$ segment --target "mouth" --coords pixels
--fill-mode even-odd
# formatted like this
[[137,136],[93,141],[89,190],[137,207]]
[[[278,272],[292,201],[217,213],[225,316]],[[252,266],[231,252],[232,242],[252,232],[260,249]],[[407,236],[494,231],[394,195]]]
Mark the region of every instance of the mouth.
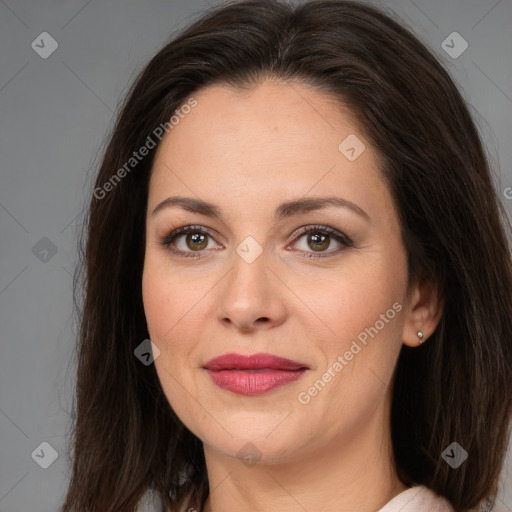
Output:
[[249,355],[245,355],[233,353],[228,353],[212,359],[205,363],[204,368],[210,370],[216,371],[225,370],[256,371],[275,370],[283,370],[292,371],[309,368],[306,364],[281,357],[270,354],[260,353]]
[[209,360],[203,367],[207,372],[214,384],[223,389],[234,393],[248,396],[259,395],[270,391],[276,388],[290,383],[300,378],[310,368],[303,363],[269,354],[260,353],[247,356],[231,353]]

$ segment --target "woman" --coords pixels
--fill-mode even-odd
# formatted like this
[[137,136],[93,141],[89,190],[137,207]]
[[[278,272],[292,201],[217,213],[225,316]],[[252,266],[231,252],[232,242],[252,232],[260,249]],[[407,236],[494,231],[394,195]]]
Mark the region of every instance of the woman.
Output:
[[63,510],[134,511],[146,491],[154,490],[164,511],[305,510],[379,512],[464,511],[493,507],[507,445],[512,403],[511,381],[512,351],[511,271],[507,217],[496,195],[482,144],[468,109],[447,72],[414,36],[379,10],[358,2],[319,0],[294,7],[280,2],[255,0],[229,4],[211,10],[162,49],[141,73],[124,103],[98,173],[86,227],[83,267],[84,302],[82,306],[72,476]]

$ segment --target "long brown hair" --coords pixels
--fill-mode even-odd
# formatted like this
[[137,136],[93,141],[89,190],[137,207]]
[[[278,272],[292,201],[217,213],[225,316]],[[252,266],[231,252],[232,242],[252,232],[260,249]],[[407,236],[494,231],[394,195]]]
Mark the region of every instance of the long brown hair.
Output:
[[[391,420],[394,457],[400,479],[407,484],[424,484],[450,501],[457,512],[464,512],[488,498],[493,505],[507,447],[512,406],[512,269],[507,232],[511,231],[508,217],[495,191],[483,145],[463,98],[439,61],[408,30],[380,10],[357,1],[315,0],[295,6],[272,0],[251,0],[226,4],[209,10],[158,52],[135,81],[124,102],[105,149],[79,242],[82,258],[75,276],[75,304],[80,320],[77,354],[76,402],[70,454],[72,474],[62,511],[134,511],[146,490],[154,490],[167,510],[176,511],[183,505],[201,507],[209,492],[202,442],[176,417],[162,390],[154,365],[144,366],[133,354],[137,346],[149,337],[143,307],[141,286],[145,243],[145,222],[149,179],[156,146],[127,173],[118,172],[147,140],[195,91],[217,82],[243,88],[256,84],[263,76],[299,81],[335,96],[355,113],[367,137],[383,160],[382,173],[390,189],[400,218],[407,253],[410,282],[421,277],[436,280],[446,301],[443,316],[431,338],[419,348],[402,347],[395,372]],[[468,460],[455,470],[442,459],[442,452],[455,441],[469,453]]]

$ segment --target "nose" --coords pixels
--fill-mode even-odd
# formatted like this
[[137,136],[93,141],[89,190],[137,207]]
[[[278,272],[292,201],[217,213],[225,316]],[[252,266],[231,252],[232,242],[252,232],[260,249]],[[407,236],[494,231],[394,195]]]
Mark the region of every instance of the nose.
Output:
[[237,253],[234,253],[232,266],[226,277],[218,288],[218,319],[226,327],[235,329],[242,332],[250,332],[254,330],[269,329],[277,326],[284,322],[287,312],[285,301],[285,285],[277,276],[275,271],[271,267],[265,249],[252,263],[247,261]]

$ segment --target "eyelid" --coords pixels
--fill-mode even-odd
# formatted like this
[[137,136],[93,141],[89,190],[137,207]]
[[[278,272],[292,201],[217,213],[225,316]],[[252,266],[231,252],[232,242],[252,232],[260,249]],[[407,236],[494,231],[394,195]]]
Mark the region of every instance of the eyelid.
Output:
[[326,225],[313,224],[315,225],[307,225],[302,227],[295,230],[291,236],[293,242],[302,235],[317,231],[325,233],[330,235],[337,239],[340,239],[344,244],[352,246],[353,244],[352,239],[342,232],[336,229]]
[[[291,245],[295,246],[297,240],[303,236],[312,232],[320,232],[329,235],[342,245],[341,249],[322,251],[298,251],[304,253],[309,254],[308,258],[318,258],[329,257],[338,254],[348,247],[355,247],[352,239],[342,232],[329,226],[325,225],[313,224],[315,225],[306,225],[299,228],[294,231],[291,236],[292,240],[286,247],[287,249]],[[215,230],[199,225],[186,225],[172,230],[165,236],[159,240],[159,244],[167,248],[171,253],[179,256],[199,258],[206,257],[200,253],[209,252],[205,250],[199,251],[185,251],[169,248],[178,237],[190,233],[202,233],[210,237],[215,240],[213,233],[223,239]]]
[[165,235],[160,239],[158,243],[163,246],[167,246],[171,244],[174,240],[180,236],[185,235],[189,233],[193,233],[197,232],[205,234],[209,236],[213,239],[215,239],[217,235],[219,238],[223,238],[215,230],[199,225],[186,225],[171,230]]

